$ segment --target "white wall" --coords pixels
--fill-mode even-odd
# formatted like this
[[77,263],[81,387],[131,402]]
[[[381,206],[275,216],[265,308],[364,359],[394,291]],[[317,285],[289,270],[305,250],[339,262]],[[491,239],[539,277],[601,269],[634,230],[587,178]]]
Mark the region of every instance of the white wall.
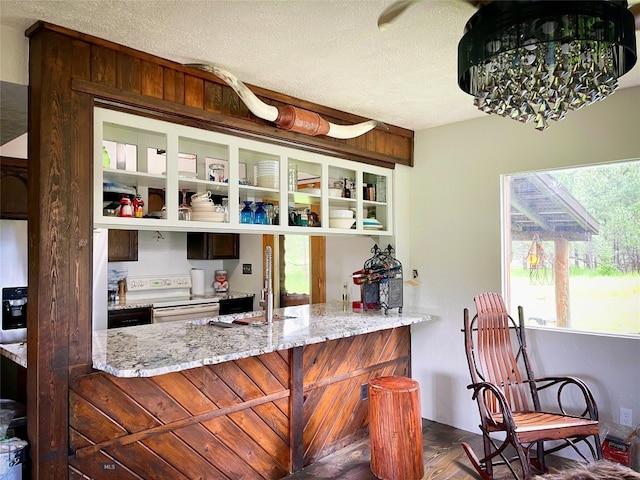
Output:
[[[473,296],[484,291],[501,291],[500,174],[640,158],[640,87],[618,91],[605,101],[568,114],[564,122],[554,123],[546,132],[537,132],[532,126],[493,116],[417,132],[415,140],[415,168],[398,167],[396,190],[403,190],[396,200],[399,209],[397,231],[399,249],[409,248],[410,258],[407,270],[419,269],[421,284],[405,297],[413,306],[435,315],[438,320],[414,329],[412,337],[413,375],[421,384],[423,417],[474,432],[479,422],[477,409],[466,387],[470,380],[463,347],[462,322],[463,308],[468,307],[474,313]],[[545,374],[569,374],[583,377],[594,390],[603,422],[618,421],[619,407],[633,408],[635,424],[640,422],[640,339],[633,339],[529,329],[527,333],[536,373]]]
[[0,43],[2,46],[2,53],[0,56],[0,80],[17,84],[24,85],[28,85],[28,40],[23,30],[7,25],[3,23],[0,29]]
[[27,222],[23,220],[16,220],[0,219],[0,289],[7,287],[23,287],[28,285],[28,257]]
[[376,243],[380,248],[384,248],[394,240],[390,237],[342,235],[344,236],[326,236],[326,302],[341,301],[343,286],[346,282],[348,287],[349,301],[361,300],[360,288],[352,282],[352,272],[362,269],[364,262],[372,256],[371,250]]

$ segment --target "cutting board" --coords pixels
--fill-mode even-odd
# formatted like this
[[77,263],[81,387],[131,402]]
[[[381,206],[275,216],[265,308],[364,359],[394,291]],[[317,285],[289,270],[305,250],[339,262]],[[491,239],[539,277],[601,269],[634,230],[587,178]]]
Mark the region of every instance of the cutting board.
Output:
[[266,320],[263,314],[259,316],[256,316],[244,318],[237,319],[232,322],[234,323],[244,325],[248,325],[253,323],[255,322],[259,322],[266,323]]

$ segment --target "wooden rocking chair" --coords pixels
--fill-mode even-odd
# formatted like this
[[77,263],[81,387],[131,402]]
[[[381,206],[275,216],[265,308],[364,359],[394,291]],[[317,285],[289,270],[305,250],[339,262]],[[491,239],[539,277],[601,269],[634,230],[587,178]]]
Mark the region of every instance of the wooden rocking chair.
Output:
[[[474,297],[477,313],[470,321],[468,308],[464,309],[465,347],[472,383],[468,388],[473,390],[473,398],[477,401],[481,420],[480,428],[483,436],[484,456],[480,461],[467,443],[462,443],[463,448],[482,480],[493,480],[493,467],[499,465],[506,465],[516,479],[520,479],[511,462],[520,462],[524,479],[530,479],[536,474],[546,472],[544,456],[570,446],[586,461],[590,461],[577,446],[583,443],[587,445],[590,455],[596,460],[601,458],[597,407],[589,389],[581,380],[571,377],[557,377],[535,378],[527,355],[523,313],[522,307],[518,307],[519,325],[507,313],[503,298],[498,293],[484,293]],[[566,413],[562,398],[577,388],[583,397],[585,404],[584,410],[576,415]],[[558,404],[549,410],[541,408],[541,396],[546,402],[552,401]],[[554,398],[548,399],[546,394],[540,394],[545,388],[556,394]],[[510,445],[515,449],[516,456],[508,458],[512,453],[504,452]],[[545,448],[547,441],[553,441],[549,448]]]

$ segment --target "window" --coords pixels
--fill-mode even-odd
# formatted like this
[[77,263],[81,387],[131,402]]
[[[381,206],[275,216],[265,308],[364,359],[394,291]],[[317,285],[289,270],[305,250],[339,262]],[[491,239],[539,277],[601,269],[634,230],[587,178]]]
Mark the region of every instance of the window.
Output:
[[519,305],[523,306],[526,323],[531,326],[540,326],[625,335],[640,335],[640,160],[612,164],[503,176],[503,189],[505,212],[503,217],[505,288],[510,311],[515,312]]
[[280,275],[280,306],[287,306],[305,304],[310,303],[310,272],[311,268],[310,259],[310,237],[306,235],[280,235],[280,256],[282,264]]

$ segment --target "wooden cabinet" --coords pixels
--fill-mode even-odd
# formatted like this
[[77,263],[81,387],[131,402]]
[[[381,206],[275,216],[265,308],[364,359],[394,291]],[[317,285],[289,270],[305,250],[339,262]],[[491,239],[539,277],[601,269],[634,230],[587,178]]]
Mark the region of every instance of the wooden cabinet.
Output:
[[7,219],[14,219],[27,220],[27,160],[7,157],[0,157],[0,218]]
[[187,235],[187,259],[209,260],[222,259],[239,259],[240,245],[239,234],[228,233],[189,232]]
[[134,230],[125,230],[109,229],[108,234],[108,262],[129,261],[138,261],[138,231]]

